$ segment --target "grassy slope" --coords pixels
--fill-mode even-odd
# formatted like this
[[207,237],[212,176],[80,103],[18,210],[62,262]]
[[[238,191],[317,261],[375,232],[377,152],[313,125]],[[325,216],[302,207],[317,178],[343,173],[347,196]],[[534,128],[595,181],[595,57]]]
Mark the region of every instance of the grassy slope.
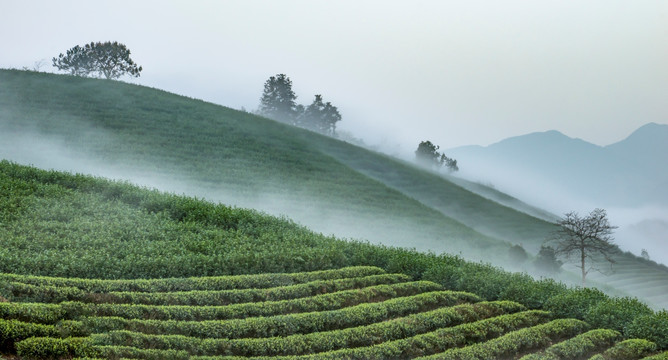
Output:
[[[47,171],[0,161],[0,295],[12,302],[0,305],[0,353],[12,354],[16,351],[42,358],[54,353],[111,357],[149,357],[140,348],[169,349],[204,355],[246,354],[269,355],[331,351],[332,359],[353,354],[357,358],[431,355],[456,346],[471,345],[443,355],[461,359],[463,353],[483,351],[485,358],[501,357],[546,350],[552,343],[574,337],[588,328],[611,328],[630,338],[646,333],[627,331],[628,325],[646,324],[639,316],[648,316],[668,328],[667,317],[629,299],[611,299],[597,291],[575,291],[550,280],[536,281],[525,275],[506,273],[486,265],[467,262],[455,256],[428,254],[327,237],[282,219],[186,197],[138,188],[129,184],[52,171]],[[362,265],[366,266],[314,274],[263,275],[239,277],[163,279],[169,277],[311,271]],[[479,299],[507,300],[521,303],[480,304],[480,313],[468,304]],[[185,358],[189,355],[158,352],[152,358]],[[377,287],[356,295],[347,290],[365,287]],[[645,337],[660,342],[654,326]],[[155,278],[162,279],[109,281],[96,279]],[[302,332],[309,339],[314,351],[304,347]],[[228,303],[245,303],[234,308],[215,306]],[[454,294],[441,288],[478,294]],[[188,335],[187,339],[159,334]],[[245,312],[260,314],[246,319]],[[448,307],[463,302],[458,310]],[[56,339],[70,335],[86,337]],[[112,305],[130,302],[140,305]],[[349,350],[352,333],[355,344]],[[185,305],[163,307],[158,304]],[[496,305],[499,310],[484,309]]]
[[[20,72],[2,71],[0,75],[0,100],[5,128],[21,133],[34,131],[65,146],[69,153],[87,154],[81,161],[100,164],[132,178],[157,177],[186,185],[169,189],[276,213],[284,213],[319,231],[426,249],[470,252],[463,244],[486,248],[499,242],[470,228],[485,228],[485,234],[506,240],[534,245],[543,238],[547,223],[482,198],[442,178],[387,157],[338,141],[241,112],[159,91],[122,83]],[[51,153],[50,143],[42,150]]]
[[[507,203],[531,213],[530,209],[488,188],[454,179],[450,181],[397,160],[332,139],[227,108],[147,88],[122,83],[25,72],[0,70],[0,137],[4,146],[1,150],[12,159],[50,159],[39,166],[58,168],[75,160],[79,170],[124,178],[141,179],[166,189],[289,216],[318,231],[368,239],[385,244],[416,247],[421,250],[447,251],[503,263],[507,252],[502,240],[519,243],[532,250],[541,243],[550,227],[548,223],[498,204]],[[638,264],[631,256],[623,263],[639,265],[629,274],[622,272],[613,281],[622,289],[631,285],[624,280],[636,273],[650,274],[661,290],[668,285],[668,275],[664,269]],[[497,201],[490,201],[464,188],[471,189]],[[652,300],[666,306],[660,297],[653,296]]]

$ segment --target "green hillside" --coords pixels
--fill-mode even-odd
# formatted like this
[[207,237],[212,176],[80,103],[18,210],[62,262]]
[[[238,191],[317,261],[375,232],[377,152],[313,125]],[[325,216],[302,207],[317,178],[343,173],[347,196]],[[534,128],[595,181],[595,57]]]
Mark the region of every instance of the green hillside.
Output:
[[29,359],[64,358],[195,359],[304,358],[393,359],[397,358],[490,359],[524,358],[663,359],[668,355],[668,312],[655,312],[633,298],[611,298],[596,289],[574,290],[551,280],[537,281],[526,275],[508,273],[487,265],[468,262],[457,256],[432,254],[353,241],[345,241],[315,233],[290,221],[247,210],[141,188],[126,183],[33,168],[1,160],[0,171],[0,355]]
[[[417,168],[411,164],[340,141],[243,112],[149,88],[119,82],[22,71],[0,70],[0,158],[45,168],[66,169],[120,179],[227,204],[285,216],[320,233],[439,253],[446,252],[517,269],[530,269],[530,260],[523,264],[509,263],[509,244],[519,244],[534,254],[551,229],[551,216],[492,189],[455,178],[448,178]],[[595,279],[612,285],[610,290],[618,289],[650,301],[653,306],[668,308],[668,269],[645,262],[629,254],[620,254],[616,274]],[[94,218],[100,233],[112,233],[131,242],[144,235],[105,225],[103,219]],[[112,277],[137,277],[130,265],[106,266]],[[185,259],[183,265],[195,268],[194,276],[207,275],[205,263]],[[178,254],[184,250],[175,245],[172,249],[146,247],[144,256],[153,257],[152,252]],[[46,257],[58,253],[59,249],[36,255],[27,247],[23,255]],[[79,204],[95,214],[94,199],[87,199]],[[652,280],[641,284],[634,280],[640,277]],[[239,272],[252,271],[241,266]],[[86,257],[99,256],[92,251]],[[253,271],[274,271],[264,268]]]
[[161,188],[288,216],[318,231],[425,250],[459,252],[479,259],[492,246],[501,247],[498,238],[535,249],[544,237],[548,223],[489,201],[442,178],[391,158],[336,140],[249,114],[143,87],[121,83],[25,72],[0,71],[0,107],[3,111],[2,126],[8,142],[30,143],[32,157],[15,151],[21,144],[8,145],[10,159],[50,168],[73,162],[82,171],[161,184]]

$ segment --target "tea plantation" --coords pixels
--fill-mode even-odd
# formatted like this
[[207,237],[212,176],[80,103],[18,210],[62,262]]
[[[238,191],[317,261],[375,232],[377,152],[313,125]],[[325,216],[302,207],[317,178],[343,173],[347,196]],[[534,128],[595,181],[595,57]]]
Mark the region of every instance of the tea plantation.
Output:
[[535,281],[527,275],[507,273],[489,265],[467,262],[456,256],[421,252],[339,239],[312,232],[285,219],[272,217],[252,210],[240,209],[88,176],[48,171],[4,161],[0,162],[0,344],[2,356],[17,358],[200,359],[298,358],[365,359],[430,358],[447,359],[668,359],[668,312],[656,312],[633,298],[612,298],[594,289],[571,289],[552,280]]

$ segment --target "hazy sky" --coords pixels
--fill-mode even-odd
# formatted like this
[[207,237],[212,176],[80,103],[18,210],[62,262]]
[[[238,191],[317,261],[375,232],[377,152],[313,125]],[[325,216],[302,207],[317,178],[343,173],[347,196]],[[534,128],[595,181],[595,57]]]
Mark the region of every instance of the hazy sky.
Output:
[[77,44],[111,40],[126,44],[132,50],[132,58],[145,68],[140,78],[132,81],[236,108],[256,109],[265,79],[280,72],[291,77],[300,103],[308,104],[318,92],[338,107],[344,118],[338,127],[372,143],[400,144],[401,153],[411,153],[420,140],[429,139],[445,148],[471,144],[486,145],[510,136],[552,129],[602,145],[618,141],[646,122],[668,123],[668,0],[537,1],[533,0],[391,1],[248,1],[66,1],[0,0],[0,67],[31,67],[44,58],[43,71],[54,71],[50,59]]

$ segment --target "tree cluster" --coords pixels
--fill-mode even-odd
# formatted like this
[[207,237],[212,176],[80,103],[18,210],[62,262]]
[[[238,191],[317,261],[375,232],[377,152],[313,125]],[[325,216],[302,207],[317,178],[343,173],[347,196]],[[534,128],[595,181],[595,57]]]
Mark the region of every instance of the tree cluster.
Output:
[[459,170],[456,159],[450,158],[444,154],[437,151],[440,147],[434,144],[430,141],[422,141],[415,152],[416,157],[416,161],[422,165],[432,168],[433,167],[439,168],[444,167],[450,172],[454,172]]
[[336,134],[336,125],[342,118],[336,106],[324,101],[322,95],[318,94],[310,105],[306,106],[296,103],[297,96],[292,89],[292,81],[284,74],[279,74],[269,78],[265,83],[259,106],[258,113],[269,118],[301,127],[324,134],[332,136]]
[[130,57],[130,50],[123,44],[107,41],[109,42],[92,42],[83,46],[77,45],[56,57],[52,58],[53,66],[62,71],[67,71],[72,75],[85,77],[90,76],[104,77],[107,79],[116,79],[126,74],[131,76],[138,77],[143,69],[134,62]]

